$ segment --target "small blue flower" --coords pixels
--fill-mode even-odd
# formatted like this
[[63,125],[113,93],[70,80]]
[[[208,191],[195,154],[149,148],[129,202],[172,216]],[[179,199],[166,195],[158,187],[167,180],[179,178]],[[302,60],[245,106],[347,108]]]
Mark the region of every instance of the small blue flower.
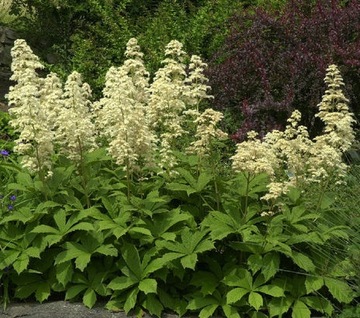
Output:
[[10,204],[9,206],[8,204],[8,210],[10,211],[14,209],[14,206]]
[[16,195],[11,195],[9,199],[12,201],[15,201],[16,199]]
[[9,152],[8,151],[3,149],[3,150],[0,151],[0,153],[1,155],[7,157],[5,156],[9,156]]

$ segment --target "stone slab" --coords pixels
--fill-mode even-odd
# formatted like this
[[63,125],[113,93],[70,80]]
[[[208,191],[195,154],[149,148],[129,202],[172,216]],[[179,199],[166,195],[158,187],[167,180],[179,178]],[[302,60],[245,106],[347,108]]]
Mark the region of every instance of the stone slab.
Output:
[[[31,318],[130,318],[128,317],[134,318],[137,316],[128,316],[123,312],[111,312],[101,307],[97,307],[90,309],[79,303],[72,303],[65,301],[55,301],[41,304],[35,303],[18,303],[10,304],[5,311],[2,307],[0,310],[0,318],[18,318],[22,317]],[[177,318],[177,315],[165,314],[162,318]],[[152,316],[145,314],[142,318],[152,318]]]

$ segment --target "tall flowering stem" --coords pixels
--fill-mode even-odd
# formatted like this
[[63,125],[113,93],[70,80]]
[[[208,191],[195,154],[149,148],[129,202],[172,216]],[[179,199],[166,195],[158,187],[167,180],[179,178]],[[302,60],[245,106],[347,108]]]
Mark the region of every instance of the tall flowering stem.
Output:
[[182,50],[182,44],[174,40],[169,43],[166,47],[165,54],[166,58],[161,62],[165,65],[157,71],[153,82],[149,90],[151,95],[149,101],[147,112],[151,126],[157,133],[159,140],[159,167],[167,171],[169,175],[175,175],[173,168],[177,165],[177,160],[173,154],[173,148],[175,141],[185,133],[183,126],[184,120],[184,112],[186,109],[186,99],[185,92],[186,88],[185,81],[187,74],[186,74],[184,61],[187,54]]
[[341,183],[347,171],[347,166],[342,159],[343,153],[349,149],[354,140],[354,132],[351,126],[354,122],[353,115],[349,112],[348,101],[342,92],[343,81],[337,66],[331,64],[327,70],[325,81],[328,87],[319,105],[319,111],[317,115],[324,123],[325,127],[322,135],[318,136],[311,140],[306,127],[299,125],[302,114],[298,111],[294,111],[289,119],[285,131],[275,130],[267,134],[262,141],[254,139],[252,132],[248,141],[238,144],[236,154],[232,157],[234,170],[238,172],[248,171],[253,174],[265,172],[272,178],[268,188],[268,192],[262,199],[269,200],[275,199],[288,191],[291,186],[295,186],[303,188],[312,183],[317,183],[324,187],[330,182]]
[[57,130],[56,141],[59,146],[59,152],[65,155],[72,160],[77,163],[83,184],[87,205],[90,206],[89,196],[87,192],[87,184],[88,182],[84,165],[84,156],[86,152],[96,149],[97,145],[95,140],[96,136],[96,131],[95,126],[92,120],[90,96],[91,96],[91,90],[88,84],[82,82],[81,76],[78,72],[74,72],[69,75],[64,87],[64,92],[61,100],[62,106],[59,110],[58,117],[56,121],[56,132]]
[[32,51],[23,39],[15,40],[11,53],[13,61],[11,66],[13,74],[10,79],[16,82],[15,86],[10,87],[8,98],[10,107],[9,112],[13,117],[10,124],[19,134],[14,151],[21,155],[21,164],[32,172],[37,172],[43,181],[46,176],[51,174],[52,163],[51,159],[54,153],[53,141],[54,139],[54,131],[49,127],[48,118],[51,111],[48,106],[46,94],[43,87],[50,82],[39,77],[37,71],[44,68],[39,59]]
[[148,85],[149,87],[148,79],[149,75],[145,68],[142,58],[143,56],[137,43],[136,39],[130,39],[127,44],[127,49],[125,53],[127,59],[121,67],[111,67],[107,73],[105,87],[103,91],[104,97],[94,105],[95,113],[95,121],[101,136],[108,142],[107,149],[109,153],[116,161],[118,165],[123,166],[127,173],[128,185],[130,184],[130,178],[134,172],[139,172],[142,164],[151,165],[154,151],[156,138],[152,129],[150,129],[148,120],[146,117],[146,106],[149,98]]

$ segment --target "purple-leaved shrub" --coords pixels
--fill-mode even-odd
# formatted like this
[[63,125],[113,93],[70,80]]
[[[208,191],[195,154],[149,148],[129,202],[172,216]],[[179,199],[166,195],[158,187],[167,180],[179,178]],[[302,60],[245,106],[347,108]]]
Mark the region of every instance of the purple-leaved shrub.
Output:
[[307,126],[312,137],[321,132],[323,125],[315,116],[317,104],[325,90],[323,80],[327,66],[334,63],[339,66],[346,84],[344,91],[350,102],[350,108],[358,118],[360,110],[360,1],[354,1],[324,0],[312,1],[290,0],[282,12],[266,11],[260,8],[254,11],[242,11],[233,18],[232,29],[223,46],[212,58],[208,74],[213,91],[215,108],[223,111],[226,118],[231,118],[233,126],[228,128],[236,141],[243,141],[248,131],[255,130],[262,136],[274,129],[285,129],[286,120],[294,109],[298,109],[302,115],[302,124]]

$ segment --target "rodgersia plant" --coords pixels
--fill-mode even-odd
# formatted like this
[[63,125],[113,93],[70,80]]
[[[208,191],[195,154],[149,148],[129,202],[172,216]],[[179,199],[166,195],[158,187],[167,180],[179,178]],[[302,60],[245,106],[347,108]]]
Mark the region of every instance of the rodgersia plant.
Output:
[[115,159],[117,164],[121,166],[124,165],[125,169],[130,172],[139,169],[141,161],[151,163],[155,144],[155,135],[153,131],[149,126],[149,121],[146,115],[146,105],[149,98],[149,94],[147,90],[149,85],[148,80],[149,75],[145,68],[142,59],[143,56],[137,43],[136,39],[130,39],[127,44],[126,57],[128,58],[121,67],[111,67],[107,73],[105,87],[103,91],[104,97],[94,105],[95,111],[95,121],[100,133],[108,142],[107,148],[110,155]]
[[[320,105],[320,117],[325,119],[324,137],[311,140],[305,127],[299,125],[301,113],[294,111],[284,131],[273,131],[260,141],[252,131],[248,141],[238,145],[236,154],[232,157],[235,173],[229,171],[216,141],[226,135],[217,128],[223,114],[210,109],[200,112],[200,103],[208,98],[206,80],[202,73],[205,66],[197,56],[192,57],[187,72],[185,54],[178,41],[170,42],[163,65],[150,85],[136,39],[130,39],[126,53],[128,59],[121,67],[113,67],[108,71],[103,99],[90,104],[90,89],[76,72],[72,73],[63,87],[55,73],[41,80],[32,68],[25,75],[34,82],[28,92],[18,73],[19,90],[24,96],[12,95],[15,123],[25,131],[40,125],[51,137],[52,153],[65,155],[55,156],[51,176],[40,179],[10,162],[7,151],[3,150],[0,165],[1,178],[8,180],[0,189],[10,199],[4,202],[0,227],[0,288],[5,303],[11,297],[25,299],[34,294],[39,303],[48,299],[53,292],[62,293],[67,301],[81,299],[88,308],[94,306],[99,296],[108,299],[107,308],[129,312],[142,316],[144,309],[159,318],[164,310],[183,315],[190,310],[205,318],[223,313],[227,317],[281,317],[292,311],[292,317],[310,318],[312,313],[333,314],[333,303],[349,303],[354,298],[348,279],[353,277],[352,265],[344,259],[344,253],[333,259],[330,252],[337,238],[347,239],[352,234],[345,227],[327,223],[327,212],[320,203],[318,209],[309,209],[309,198],[290,186],[302,187],[315,181],[325,184],[346,167],[340,163],[341,155],[353,141],[351,126],[352,119],[341,91],[341,79],[334,65],[328,71],[329,91]],[[35,150],[39,142],[35,133],[28,138]],[[36,123],[31,111],[41,114],[42,123]],[[27,100],[33,104],[22,113],[18,112]],[[338,135],[348,142],[339,147]],[[349,266],[349,272],[340,267],[341,263]],[[101,148],[96,150],[95,136]]]
[[183,127],[184,117],[183,113],[186,109],[184,91],[186,91],[185,81],[186,77],[185,64],[186,53],[182,49],[182,44],[177,41],[171,41],[166,47],[165,54],[166,58],[163,61],[164,66],[156,72],[153,83],[149,89],[150,97],[148,107],[148,114],[151,127],[157,132],[159,140],[159,164],[160,168],[167,170],[170,174],[174,174],[173,169],[176,165],[176,159],[173,153],[173,148],[175,140],[183,135],[185,131]]
[[82,82],[81,76],[78,72],[74,72],[69,75],[64,87],[64,92],[61,98],[61,107],[59,110],[58,117],[56,121],[57,125],[56,141],[59,143],[59,151],[76,162],[80,162],[86,152],[96,149],[97,147],[95,140],[96,136],[95,124],[92,121],[90,96],[91,98],[91,90],[88,84]]
[[345,151],[349,150],[354,140],[354,133],[352,126],[354,119],[347,106],[348,101],[342,93],[343,82],[339,71],[336,65],[330,65],[327,70],[325,81],[328,87],[319,106],[319,112],[317,116],[324,122],[325,127],[322,135],[318,136],[311,140],[306,127],[299,124],[302,115],[296,109],[292,114],[284,131],[275,130],[265,135],[263,141],[255,140],[253,131],[249,134],[250,140],[238,144],[236,154],[232,157],[234,170],[250,172],[255,175],[261,172],[265,172],[273,179],[268,186],[269,192],[262,198],[267,199],[276,198],[289,191],[290,187],[303,187],[311,183],[327,183],[331,180],[339,183],[346,174],[347,166],[343,163],[342,156]]
[[51,112],[46,101],[46,99],[42,98],[44,79],[39,77],[37,71],[44,68],[39,59],[32,51],[24,40],[16,40],[11,53],[13,60],[11,68],[13,73],[11,80],[16,81],[16,85],[10,88],[8,96],[9,105],[13,107],[9,109],[9,113],[15,117],[9,122],[20,134],[15,144],[14,151],[21,155],[21,159],[22,165],[31,171],[35,171],[41,174],[51,171],[52,162],[51,158],[54,153],[54,132],[48,124],[48,117]]

